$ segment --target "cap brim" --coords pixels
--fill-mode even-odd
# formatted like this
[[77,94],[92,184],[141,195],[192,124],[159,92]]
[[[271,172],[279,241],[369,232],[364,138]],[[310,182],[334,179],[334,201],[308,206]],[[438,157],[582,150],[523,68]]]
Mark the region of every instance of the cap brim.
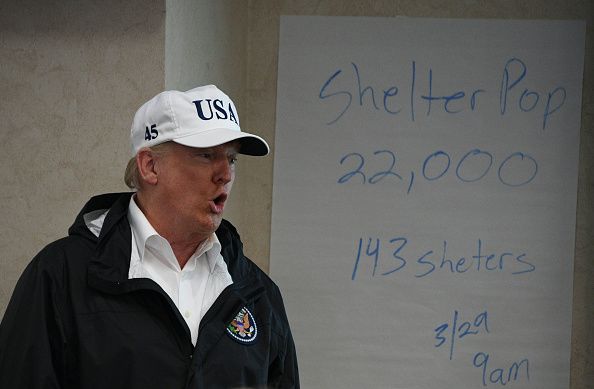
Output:
[[219,128],[199,133],[177,138],[171,140],[177,143],[186,146],[203,148],[216,146],[236,140],[240,141],[240,148],[239,153],[254,156],[263,156],[269,154],[269,147],[265,140],[258,136],[248,133],[234,130]]

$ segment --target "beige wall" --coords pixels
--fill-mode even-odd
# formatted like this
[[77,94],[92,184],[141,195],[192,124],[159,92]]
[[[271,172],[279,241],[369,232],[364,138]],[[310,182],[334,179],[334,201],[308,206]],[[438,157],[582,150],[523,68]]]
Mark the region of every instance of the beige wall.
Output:
[[125,190],[122,180],[123,167],[129,157],[128,135],[133,113],[140,104],[164,87],[164,0],[103,1],[83,0],[2,0],[0,7],[0,112],[2,141],[0,145],[0,218],[0,317],[3,312],[19,275],[30,260],[44,245],[64,235],[80,209],[91,195],[104,192]]
[[[133,113],[140,104],[165,87],[185,89],[198,84],[215,82],[236,100],[243,127],[264,137],[274,146],[279,15],[415,16],[419,17],[588,19],[582,120],[574,292],[573,338],[571,388],[594,388],[594,217],[594,75],[593,4],[591,0],[299,0],[166,0],[61,0],[3,0],[0,4],[0,114],[4,139],[0,146],[1,169],[0,212],[0,310],[1,316],[18,277],[32,256],[48,242],[63,235],[82,204],[92,194],[126,189],[121,182],[121,172],[129,153],[127,135]],[[268,270],[273,159],[273,155],[265,158],[243,158],[238,168],[238,177],[227,216],[237,224],[249,255],[264,269]]]

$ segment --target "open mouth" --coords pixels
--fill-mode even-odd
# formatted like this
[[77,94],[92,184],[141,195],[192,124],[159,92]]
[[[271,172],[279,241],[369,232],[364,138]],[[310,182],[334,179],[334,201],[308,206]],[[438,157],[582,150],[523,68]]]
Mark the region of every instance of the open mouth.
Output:
[[214,213],[218,214],[222,213],[224,209],[224,205],[228,197],[228,193],[222,193],[211,201],[211,209]]

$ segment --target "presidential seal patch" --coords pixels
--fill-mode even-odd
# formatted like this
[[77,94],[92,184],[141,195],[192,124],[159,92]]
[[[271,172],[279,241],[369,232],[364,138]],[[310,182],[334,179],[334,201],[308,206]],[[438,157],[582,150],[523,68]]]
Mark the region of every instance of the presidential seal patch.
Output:
[[227,329],[228,334],[232,336],[236,340],[240,341],[242,343],[251,343],[256,339],[257,335],[257,325],[251,312],[244,306],[232,321],[228,324]]

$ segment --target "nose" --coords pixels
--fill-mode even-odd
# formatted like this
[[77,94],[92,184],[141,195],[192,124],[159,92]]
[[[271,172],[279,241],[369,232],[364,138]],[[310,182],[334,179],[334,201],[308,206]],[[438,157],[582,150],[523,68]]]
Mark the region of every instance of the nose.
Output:
[[214,168],[213,181],[218,184],[225,185],[232,181],[233,181],[235,172],[234,169],[234,165],[226,158],[222,158],[217,161]]

